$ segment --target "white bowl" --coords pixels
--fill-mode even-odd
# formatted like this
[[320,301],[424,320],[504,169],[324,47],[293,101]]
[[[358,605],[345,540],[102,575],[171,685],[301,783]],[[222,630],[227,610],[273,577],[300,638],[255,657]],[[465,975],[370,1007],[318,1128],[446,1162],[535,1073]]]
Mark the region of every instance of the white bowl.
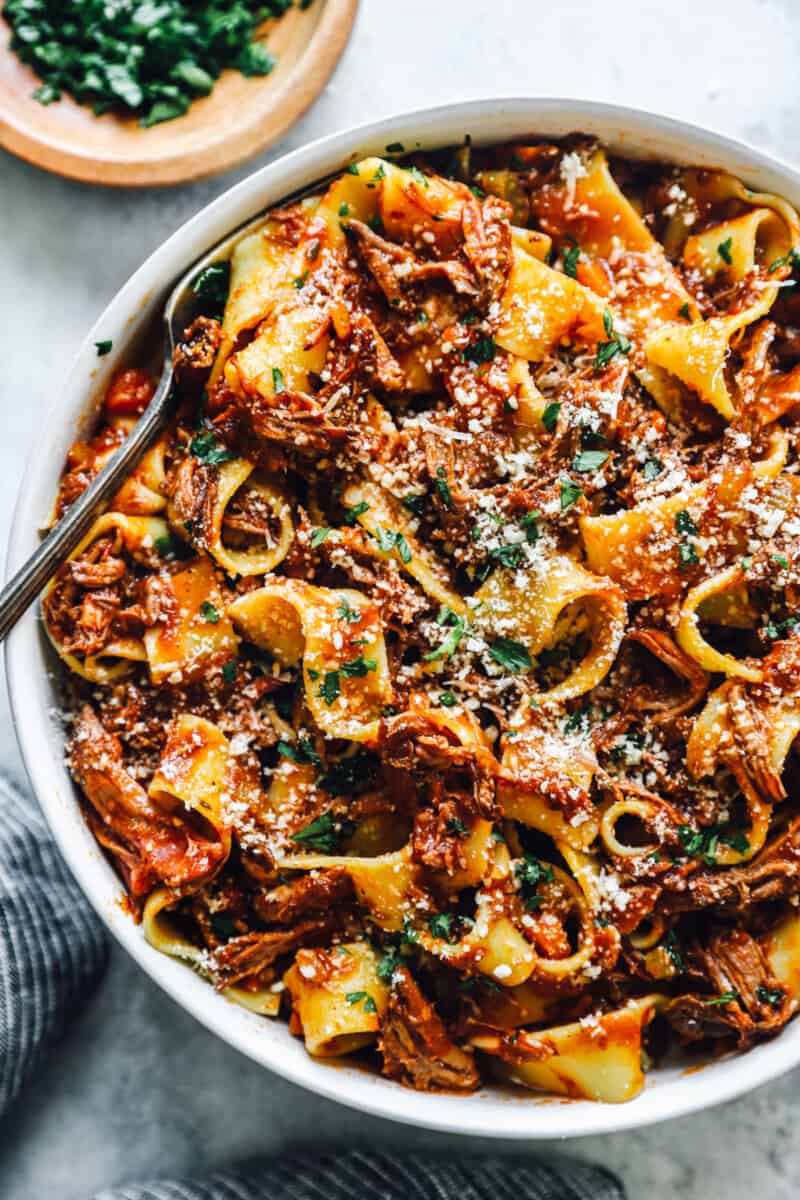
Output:
[[[466,1135],[537,1139],[618,1131],[681,1115],[724,1101],[777,1076],[800,1061],[800,1020],[792,1024],[775,1040],[690,1073],[675,1065],[650,1072],[644,1092],[628,1104],[614,1106],[484,1088],[470,1097],[420,1094],[351,1066],[314,1061],[284,1023],[253,1015],[223,999],[188,967],[151,949],[120,903],[123,888],[84,823],[64,760],[53,660],[35,610],[25,616],[7,642],[7,669],[12,708],[21,751],[34,789],[58,845],[86,895],[118,941],[168,994],[210,1029],[251,1058],[302,1086],[347,1105],[402,1122]],[[32,456],[21,489],[11,535],[9,569],[16,567],[35,549],[39,527],[51,507],[67,448],[92,419],[95,402],[134,338],[152,318],[171,280],[231,229],[298,189],[342,166],[352,154],[382,153],[387,145],[400,140],[406,148],[432,149],[461,141],[466,133],[477,143],[499,142],[528,135],[556,136],[578,131],[598,136],[617,153],[727,169],[757,189],[777,192],[800,207],[800,173],[745,145],[679,121],[616,106],[563,99],[492,99],[410,113],[323,138],[268,165],[230,190],[179,229],[130,279],[87,335]],[[98,361],[94,341],[113,338],[113,353]]]

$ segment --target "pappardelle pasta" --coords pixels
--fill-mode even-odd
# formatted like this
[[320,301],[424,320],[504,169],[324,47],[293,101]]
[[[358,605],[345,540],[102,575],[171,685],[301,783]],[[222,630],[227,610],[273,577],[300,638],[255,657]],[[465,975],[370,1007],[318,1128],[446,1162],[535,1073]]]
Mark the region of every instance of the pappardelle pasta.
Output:
[[[125,881],[131,910],[151,945],[190,964],[231,1000],[267,1017],[285,1016],[312,1056],[357,1055],[396,1080],[422,1090],[471,1091],[490,1078],[569,1097],[619,1102],[635,1096],[670,1042],[706,1055],[744,1048],[781,1030],[800,1003],[800,763],[800,469],[800,222],[790,204],[721,172],[614,159],[592,139],[573,138],[405,157],[401,146],[351,164],[317,193],[277,209],[197,280],[198,312],[175,355],[179,413],[45,592],[45,628],[69,672],[69,762],[92,830]],[[125,437],[153,391],[148,371],[134,366],[113,378],[95,435],[70,450],[55,513],[65,511]]]

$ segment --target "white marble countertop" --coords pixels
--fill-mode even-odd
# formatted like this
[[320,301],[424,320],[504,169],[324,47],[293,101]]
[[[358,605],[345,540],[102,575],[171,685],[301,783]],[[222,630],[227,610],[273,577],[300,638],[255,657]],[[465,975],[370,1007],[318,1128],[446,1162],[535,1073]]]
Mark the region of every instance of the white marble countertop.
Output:
[[[784,158],[800,160],[800,96],[796,87],[800,5],[796,0],[486,0],[363,0],[352,41],[326,92],[285,141],[251,166],[325,133],[406,108],[492,94],[573,95],[659,110],[737,135]],[[368,1119],[310,1095],[260,1069],[208,1033],[164,996],[120,951],[114,951],[106,981],[0,1131],[0,1195],[6,1200],[79,1200],[103,1185],[169,1172],[185,1172],[287,1147],[404,1146],[461,1154],[491,1148]],[[0,541],[5,544],[16,490],[43,414],[82,335],[127,276],[167,234],[247,171],[169,191],[105,191],[61,180],[0,153],[0,288],[3,434],[0,440]],[[800,1070],[723,1108],[638,1132],[547,1146],[588,1156],[620,1172],[633,1198],[729,1200],[750,1194],[782,1200],[797,1196],[800,1150],[795,1134]],[[22,778],[4,691],[0,700],[0,766]],[[495,1144],[497,1152],[525,1154],[527,1147]]]

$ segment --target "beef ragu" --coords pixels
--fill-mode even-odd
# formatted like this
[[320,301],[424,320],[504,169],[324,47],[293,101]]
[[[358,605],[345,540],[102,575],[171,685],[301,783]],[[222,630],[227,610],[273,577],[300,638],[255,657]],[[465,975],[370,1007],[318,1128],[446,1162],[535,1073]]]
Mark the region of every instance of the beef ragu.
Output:
[[[610,1102],[632,1098],[643,1085],[642,1065],[671,1042],[703,1055],[743,1049],[783,1028],[800,1000],[800,772],[795,745],[800,727],[800,293],[800,227],[792,207],[721,172],[614,160],[589,138],[402,158],[402,149],[350,164],[322,193],[277,210],[196,282],[200,313],[175,353],[180,412],[46,591],[44,620],[72,681],[69,761],[92,828],[124,881],[133,914],[154,946],[189,962],[227,996],[270,1018],[285,1015],[312,1055],[364,1055],[391,1078],[418,1089],[474,1090],[486,1078]],[[114,377],[95,437],[70,451],[56,512],[73,502],[125,436],[153,392],[148,374],[135,366]]]

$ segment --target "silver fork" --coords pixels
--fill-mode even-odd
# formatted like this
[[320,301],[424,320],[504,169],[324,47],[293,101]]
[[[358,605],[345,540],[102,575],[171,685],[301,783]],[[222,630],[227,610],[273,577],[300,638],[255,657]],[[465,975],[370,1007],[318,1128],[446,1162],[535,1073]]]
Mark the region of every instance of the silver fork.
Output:
[[158,438],[175,411],[173,353],[184,330],[202,307],[192,285],[206,266],[229,258],[235,244],[248,233],[264,223],[265,215],[261,214],[230,233],[190,267],[174,286],[166,303],[163,315],[164,335],[164,355],[162,373],[154,395],[130,434],[85,491],[51,530],[34,553],[6,584],[0,593],[0,643],[4,639],[59,567],[69,556],[89,529],[97,514],[112,497],[147,450]]

